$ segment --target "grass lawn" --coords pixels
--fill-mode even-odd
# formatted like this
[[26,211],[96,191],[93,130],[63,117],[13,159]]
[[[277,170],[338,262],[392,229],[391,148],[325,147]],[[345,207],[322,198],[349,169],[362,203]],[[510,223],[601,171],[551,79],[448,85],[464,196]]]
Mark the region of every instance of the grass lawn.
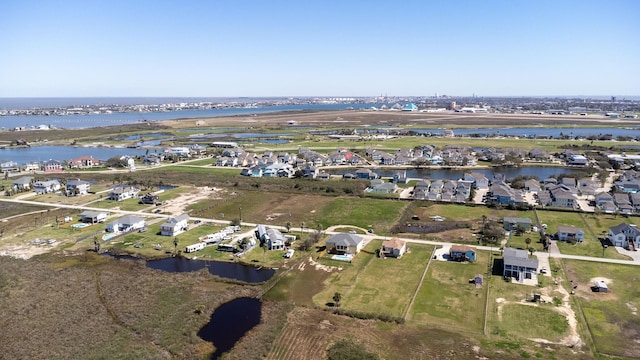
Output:
[[277,284],[264,295],[264,299],[278,301],[286,301],[309,306],[313,306],[313,296],[322,290],[323,284],[332,273],[325,270],[317,268],[305,262],[299,262],[295,260],[299,254],[297,250],[293,260],[288,261],[289,265],[293,264],[294,268],[280,279]]
[[333,199],[329,204],[318,211],[317,221],[325,227],[338,224],[358,226],[364,228],[372,227],[376,233],[384,233],[389,231],[391,227],[399,218],[404,209],[409,203],[390,200],[381,200],[369,198],[355,198],[339,197]]
[[[340,306],[348,309],[371,313],[386,314],[396,317],[403,317],[408,307],[412,297],[419,284],[422,275],[433,249],[432,246],[411,245],[410,252],[405,254],[401,259],[389,258],[385,259],[374,257],[359,275],[355,286],[349,293],[344,295]],[[397,277],[389,276],[397,273]]]
[[322,264],[331,265],[342,268],[342,270],[335,272],[325,281],[323,290],[316,294],[313,298],[314,304],[318,306],[325,306],[326,303],[331,302],[333,295],[337,292],[342,294],[344,303],[346,308],[350,308],[346,300],[349,294],[356,285],[360,274],[369,263],[377,257],[373,254],[375,250],[381,246],[382,240],[373,240],[364,248],[369,252],[361,252],[354,257],[351,263],[331,260],[327,261],[321,261]]
[[525,211],[502,209],[494,209],[483,206],[468,206],[457,204],[450,204],[434,203],[426,207],[420,207],[417,212],[421,219],[425,220],[429,218],[429,216],[436,216],[436,215],[444,217],[448,220],[469,221],[477,221],[481,223],[483,214],[490,220],[500,221],[505,217],[527,217],[533,220],[535,218],[532,211]]
[[229,199],[208,199],[192,204],[188,208],[193,216],[231,220],[240,217],[241,208],[243,222],[249,222],[270,225],[284,226],[288,223],[297,228],[304,222],[306,228],[313,227],[317,224],[319,212],[333,201],[334,197],[311,195],[304,195],[254,191],[238,191]]
[[211,167],[189,166],[193,164],[188,163],[183,165],[177,164],[173,165],[164,167],[160,167],[155,169],[149,170],[149,172],[158,171],[176,172],[180,172],[194,174],[199,174],[214,173],[226,175],[235,175],[240,176],[241,169],[237,168],[227,168]]
[[467,263],[432,261],[425,279],[416,298],[408,319],[412,322],[425,325],[436,323],[448,328],[459,329],[475,332],[482,332],[485,297],[485,288],[476,289],[469,281],[477,274],[483,274],[487,282],[486,276],[489,253],[478,251],[477,255],[478,261],[474,263]]
[[507,304],[502,307],[500,318],[500,332],[502,336],[512,334],[525,338],[543,338],[550,341],[557,341],[567,334],[569,326],[566,317],[553,310],[551,306],[528,306],[520,304]]
[[148,208],[151,205],[145,204],[139,204],[139,199],[128,199],[120,201],[102,199],[102,200],[92,203],[88,206],[107,209],[119,208],[117,209],[128,211],[136,211]]
[[[568,276],[577,286],[575,300],[579,302],[598,352],[615,356],[624,356],[630,358],[640,358],[640,343],[632,340],[640,338],[640,319],[638,312],[640,305],[640,288],[637,283],[639,278],[638,272],[640,268],[632,266],[565,260],[565,268]],[[594,277],[605,277],[609,289],[609,293],[596,293],[591,291]]]

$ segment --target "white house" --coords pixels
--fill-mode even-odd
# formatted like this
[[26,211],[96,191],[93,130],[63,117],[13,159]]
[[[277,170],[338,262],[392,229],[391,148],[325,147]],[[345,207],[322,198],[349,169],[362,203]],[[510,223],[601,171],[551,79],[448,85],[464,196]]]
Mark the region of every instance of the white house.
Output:
[[109,215],[108,212],[100,211],[84,211],[84,212],[80,214],[80,221],[84,223],[101,223],[105,221]]
[[120,201],[131,198],[136,198],[141,190],[133,186],[127,185],[118,185],[112,189],[112,190],[109,194],[109,199],[117,201]]
[[38,194],[44,194],[56,192],[60,190],[61,189],[61,185],[59,181],[57,180],[49,180],[47,181],[39,181],[35,182],[34,187],[34,191]]
[[268,250],[280,250],[284,249],[285,243],[285,238],[281,232],[277,229],[269,228],[264,225],[258,225],[258,226],[255,232],[257,237],[261,243],[266,245]]
[[68,179],[66,185],[66,196],[72,196],[85,195],[89,193],[90,187],[90,183],[86,181],[78,179]]
[[145,227],[145,219],[143,218],[131,215],[128,215],[111,222],[107,224],[106,229],[108,231],[116,234],[125,232],[129,232],[141,229]]
[[348,253],[355,254],[359,253],[364,246],[364,239],[357,235],[353,234],[338,233],[332,236],[326,240],[326,247],[328,252],[337,253]]
[[382,251],[385,256],[400,258],[406,251],[406,242],[397,238],[391,238],[393,239],[383,241],[382,246]]
[[188,147],[173,147],[165,150],[165,154],[168,155],[175,155],[183,157],[190,157],[190,151]]
[[12,185],[12,189],[20,191],[25,191],[30,189],[34,177],[24,176],[13,181]]
[[614,246],[619,247],[637,249],[640,245],[640,230],[636,225],[624,223],[614,226],[610,227],[608,231],[608,238]]
[[175,236],[184,232],[188,229],[188,224],[189,218],[188,214],[183,214],[176,217],[171,218],[160,226],[160,231],[162,236]]
[[563,241],[572,241],[574,240],[578,242],[583,242],[585,234],[583,229],[577,227],[571,226],[567,226],[559,225],[557,228],[557,234],[558,240]]
[[524,250],[520,250],[512,248],[505,248],[503,259],[504,262],[503,277],[511,277],[521,283],[526,279],[529,280],[537,280],[538,260],[528,257],[528,252]]

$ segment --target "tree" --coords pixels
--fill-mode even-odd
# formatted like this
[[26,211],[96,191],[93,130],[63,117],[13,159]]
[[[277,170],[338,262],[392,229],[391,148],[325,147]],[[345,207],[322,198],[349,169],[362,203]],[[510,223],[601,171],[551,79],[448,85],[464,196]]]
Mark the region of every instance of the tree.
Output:
[[100,250],[100,243],[97,236],[94,236],[94,249],[97,254]]
[[177,253],[178,239],[177,237],[174,237],[173,243],[174,245],[174,256]]
[[230,225],[233,226],[240,226],[241,224],[241,223],[239,218],[235,218],[231,220]]
[[290,229],[292,225],[291,222],[287,222],[285,226],[285,227],[287,230],[287,232],[290,232]]
[[527,248],[530,248],[530,245],[532,241],[530,237],[529,239],[528,236],[525,240],[525,242],[527,246]]
[[340,302],[342,298],[342,296],[339,292],[335,292],[332,298],[333,302],[334,300],[335,307],[339,307],[340,306]]

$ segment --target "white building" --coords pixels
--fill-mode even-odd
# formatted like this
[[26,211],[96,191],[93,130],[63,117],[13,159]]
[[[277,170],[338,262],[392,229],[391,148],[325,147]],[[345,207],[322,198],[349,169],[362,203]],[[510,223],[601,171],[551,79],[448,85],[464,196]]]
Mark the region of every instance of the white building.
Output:
[[145,219],[143,218],[131,215],[128,215],[111,222],[107,224],[106,229],[107,232],[111,232],[116,234],[138,230],[139,230],[145,227]]

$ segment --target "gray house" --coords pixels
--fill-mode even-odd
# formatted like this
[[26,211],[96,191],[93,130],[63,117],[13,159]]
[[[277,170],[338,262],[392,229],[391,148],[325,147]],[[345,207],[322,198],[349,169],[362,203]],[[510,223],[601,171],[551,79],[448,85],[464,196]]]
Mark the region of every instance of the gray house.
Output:
[[532,226],[532,221],[528,218],[506,217],[503,220],[503,225],[505,230],[510,231],[517,230],[519,227],[525,231],[530,231]]
[[571,241],[584,242],[584,230],[581,228],[571,226],[567,226],[559,225],[557,229],[557,234],[558,240],[563,241]]
[[364,247],[364,243],[363,238],[355,234],[351,234],[339,233],[332,236],[326,240],[326,247],[328,252],[342,254],[347,253],[356,254]]
[[524,250],[520,250],[512,248],[505,248],[503,259],[504,263],[503,276],[513,278],[519,282],[523,282],[525,279],[530,280],[537,280],[538,260],[528,257],[528,252]]

